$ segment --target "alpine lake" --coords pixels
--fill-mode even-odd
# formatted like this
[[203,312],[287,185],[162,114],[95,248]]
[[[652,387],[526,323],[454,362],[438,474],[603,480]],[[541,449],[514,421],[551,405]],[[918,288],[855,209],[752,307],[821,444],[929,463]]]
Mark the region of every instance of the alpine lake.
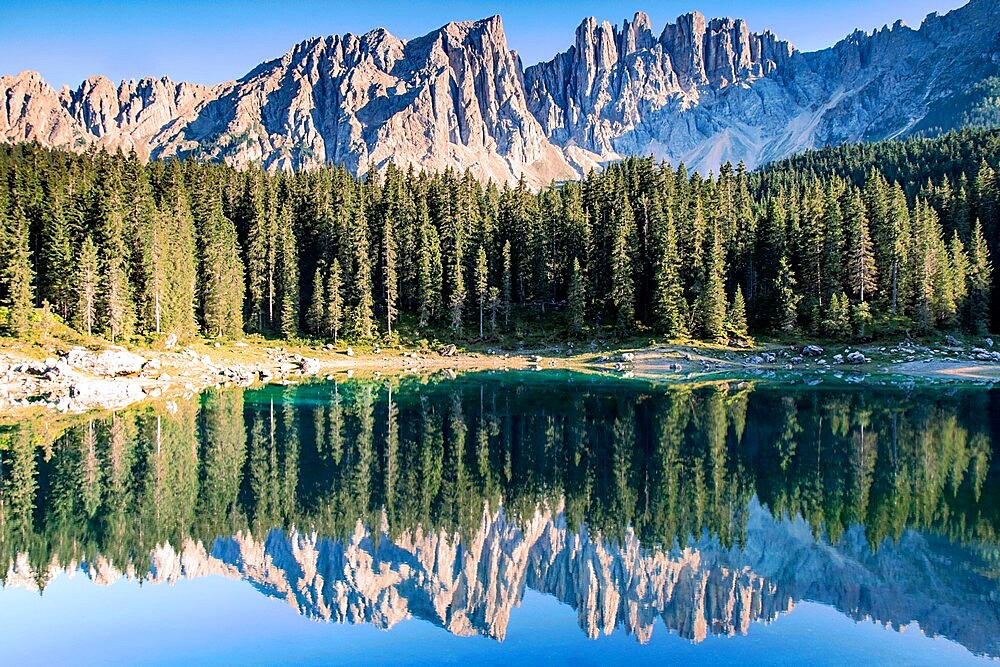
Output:
[[1000,390],[971,384],[807,382],[802,379],[735,379],[689,384],[545,371],[462,374],[455,378],[349,380],[209,391],[188,400],[156,403],[40,427],[38,421],[5,426],[0,435],[0,663],[8,665],[271,664],[847,664],[955,665],[997,661],[1000,648]]

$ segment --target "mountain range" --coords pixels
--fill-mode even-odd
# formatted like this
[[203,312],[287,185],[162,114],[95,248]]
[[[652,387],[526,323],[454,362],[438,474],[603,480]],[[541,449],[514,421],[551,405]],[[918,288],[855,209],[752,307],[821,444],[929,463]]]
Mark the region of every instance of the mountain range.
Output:
[[569,530],[562,502],[514,522],[503,509],[484,508],[479,526],[469,535],[414,528],[392,538],[386,525],[374,529],[359,522],[354,533],[336,540],[309,532],[272,530],[258,537],[243,532],[206,543],[186,538],[178,545],[160,544],[148,555],[148,565],[113,563],[100,554],[81,564],[52,562],[47,571],[36,571],[27,552],[11,561],[2,585],[37,590],[61,574],[82,571],[94,582],[104,586],[125,578],[160,584],[213,575],[245,580],[266,596],[285,601],[304,616],[329,622],[370,624],[386,630],[409,618],[422,618],[460,636],[478,635],[504,640],[510,618],[529,589],[554,597],[577,611],[579,627],[592,639],[622,629],[644,643],[650,639],[657,623],[697,644],[712,635],[746,635],[755,623],[768,623],[793,610],[798,601],[809,600],[832,606],[853,619],[874,621],[898,629],[915,622],[926,635],[948,637],[977,654],[1000,655],[998,603],[989,576],[962,562],[981,563],[968,548],[950,545],[947,540],[911,531],[872,550],[861,526],[851,527],[837,545],[815,540],[808,523],[801,518],[776,518],[755,499],[751,500],[744,547],[726,547],[707,535],[684,548],[665,550],[645,548],[630,528],[621,539],[610,540],[585,528]]
[[1000,73],[1000,0],[974,0],[946,15],[930,14],[916,30],[898,22],[869,34],[859,30],[828,49],[805,53],[768,31],[752,33],[744,20],[684,14],[657,33],[644,12],[618,26],[588,18],[577,28],[574,44],[551,60],[525,68],[508,45],[501,17],[449,24],[423,37],[403,41],[384,30],[307,39],[279,58],[260,64],[240,79],[210,86],[150,78],[114,83],[102,76],[89,77],[77,89],[54,89],[32,70],[0,77],[0,141],[36,141],[51,147],[81,150],[94,146],[135,152],[143,158],[195,157],[245,167],[256,163],[269,170],[300,170],[335,162],[359,175],[389,162],[431,170],[468,169],[478,178],[510,183],[523,177],[531,187],[578,176],[627,155],[649,155],[707,173],[725,162],[743,162],[751,168],[810,148],[949,130],[964,125],[982,87]]

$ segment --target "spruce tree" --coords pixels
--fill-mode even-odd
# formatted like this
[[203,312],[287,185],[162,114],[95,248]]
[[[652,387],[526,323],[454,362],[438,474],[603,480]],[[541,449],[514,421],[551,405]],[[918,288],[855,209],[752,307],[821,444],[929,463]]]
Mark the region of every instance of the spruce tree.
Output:
[[969,301],[969,313],[968,318],[970,330],[978,334],[983,334],[989,329],[990,321],[989,307],[990,303],[993,270],[985,237],[979,219],[974,224],[971,234],[968,276]]
[[234,224],[222,213],[221,202],[215,195],[208,213],[208,219],[201,222],[200,257],[200,295],[202,326],[207,335],[214,336],[238,337],[242,333],[244,284],[242,264],[239,260],[239,248]]
[[659,246],[656,256],[655,272],[653,280],[653,314],[656,324],[665,335],[674,338],[682,337],[688,334],[686,324],[687,310],[677,262],[677,240],[671,212],[664,215],[664,219],[661,232],[656,240]]
[[583,332],[586,321],[586,295],[587,291],[584,276],[578,259],[574,257],[568,287],[567,310],[567,330],[571,336],[579,337]]
[[306,312],[306,327],[310,334],[322,336],[324,332],[326,320],[325,313],[325,288],[322,268],[318,265],[314,273],[312,297]]
[[707,339],[716,340],[724,338],[726,333],[726,312],[727,302],[725,294],[724,271],[724,260],[722,242],[720,231],[716,225],[711,236],[706,264],[706,280],[699,303],[699,309],[702,333]]
[[418,321],[420,327],[425,327],[439,316],[441,300],[442,261],[438,234],[431,222],[426,200],[422,197],[417,208],[418,218],[417,226],[419,234],[418,240],[417,280]]
[[631,243],[634,233],[634,220],[629,203],[624,201],[617,212],[611,252],[611,291],[609,295],[609,303],[615,314],[615,324],[619,333],[630,332],[635,325],[635,297]]
[[501,259],[502,263],[501,294],[501,309],[503,313],[505,328],[509,327],[513,296],[512,291],[512,261],[510,240],[504,242]]
[[775,308],[773,316],[773,324],[776,329],[787,332],[793,331],[797,324],[797,309],[801,296],[794,290],[797,284],[794,275],[788,256],[784,255],[779,260],[777,275],[774,286],[775,300]]
[[489,294],[489,270],[485,248],[481,245],[477,252],[476,263],[474,269],[474,282],[475,294],[478,306],[479,314],[479,338],[483,337],[484,330],[483,326],[484,314]]
[[727,326],[730,333],[738,338],[746,338],[748,331],[748,326],[745,300],[743,294],[742,288],[738,284],[727,314]]
[[21,337],[28,333],[31,312],[34,305],[34,298],[32,284],[34,278],[29,243],[28,222],[20,211],[15,211],[8,223],[4,234],[0,239],[5,247],[0,252],[1,267],[0,272],[0,293],[4,294],[3,305],[8,308],[6,330],[10,336]]
[[59,316],[68,321],[74,305],[75,298],[73,282],[73,269],[74,263],[71,232],[67,218],[63,193],[59,194],[53,198],[43,218],[43,227],[40,235],[42,242],[39,249],[42,268],[39,272],[39,291]]
[[97,299],[99,284],[99,275],[97,250],[91,236],[87,235],[82,243],[77,261],[76,304],[75,310],[78,318],[78,326],[81,331],[85,330],[88,336],[92,336],[96,318]]
[[[287,208],[282,208],[277,228],[275,267],[275,298],[277,310],[275,314],[277,329],[285,339],[293,337],[298,334],[299,306],[299,262],[296,238],[291,215]],[[369,281],[367,288],[369,299],[371,286]]]
[[841,292],[832,296],[825,310],[825,315],[820,326],[821,330],[824,334],[833,338],[844,338],[849,336],[851,331],[850,302],[846,293]]
[[370,338],[374,327],[372,270],[370,258],[367,223],[363,206],[358,206],[350,232],[351,251],[354,269],[349,289],[350,293],[349,306],[347,310],[347,329],[351,335],[357,338]]
[[100,277],[100,286],[98,294],[98,323],[113,343],[122,338],[130,337],[134,331],[135,313],[132,291],[126,260],[128,253],[122,203],[123,188],[120,177],[119,168],[112,158],[104,156],[99,172],[92,223],[96,233],[96,243],[98,250]]
[[845,218],[848,230],[848,249],[847,253],[848,275],[848,282],[852,293],[860,302],[864,302],[872,296],[877,290],[876,266],[866,213],[860,195],[856,193],[849,200]]
[[382,273],[387,325],[387,335],[392,337],[392,324],[398,317],[397,307],[398,293],[398,282],[396,264],[396,253],[392,219],[386,214],[383,225],[382,244],[383,269]]
[[172,160],[166,167],[160,200],[158,222],[151,231],[150,248],[150,288],[153,301],[154,328],[159,332],[169,332],[181,336],[191,333],[196,327],[195,308],[198,274],[196,233],[189,195],[185,186],[178,161]]
[[339,260],[334,259],[325,283],[324,330],[324,334],[332,337],[336,345],[343,320],[342,273]]

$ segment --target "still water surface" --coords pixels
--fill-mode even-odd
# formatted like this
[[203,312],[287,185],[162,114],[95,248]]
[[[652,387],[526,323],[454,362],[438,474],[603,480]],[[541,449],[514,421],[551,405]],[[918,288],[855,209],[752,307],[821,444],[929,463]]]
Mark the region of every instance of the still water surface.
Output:
[[325,383],[206,393],[194,400],[144,407],[62,425],[23,424],[0,433],[0,664],[482,663],[604,664],[643,661],[780,664],[958,664],[995,661],[1000,651],[1000,392],[982,388],[890,388],[741,382],[680,386],[547,373],[460,376],[457,380]]

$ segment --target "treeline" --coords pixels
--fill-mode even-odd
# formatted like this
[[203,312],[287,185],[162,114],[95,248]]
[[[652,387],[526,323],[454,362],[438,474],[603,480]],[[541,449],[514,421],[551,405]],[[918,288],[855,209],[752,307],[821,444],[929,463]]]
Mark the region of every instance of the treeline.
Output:
[[1,303],[7,307],[1,321],[9,334],[22,335],[31,328],[32,309],[46,305],[76,329],[117,340],[168,333],[237,337],[245,332],[295,337],[363,339],[392,334],[402,320],[409,332],[489,339],[536,329],[574,337],[607,333],[730,340],[754,331],[800,331],[842,337],[948,330],[982,333],[990,328],[993,271],[989,248],[1000,248],[997,133],[967,131],[934,141],[894,142],[816,154],[755,174],[727,165],[708,179],[644,159],[627,159],[587,178],[532,192],[522,183],[513,187],[479,183],[470,174],[405,172],[392,166],[359,180],[337,166],[300,174],[276,174],[184,161],[142,163],[134,155],[72,154],[25,144],[0,147]]
[[82,418],[51,441],[30,424],[0,432],[0,562],[14,562],[26,552],[37,572],[47,572],[50,564],[108,559],[120,570],[149,567],[148,555],[160,544],[181,545],[187,537],[205,542],[246,531],[260,538],[273,529],[297,529],[337,539],[350,539],[360,520],[376,530],[386,520],[390,537],[420,528],[472,538],[481,527],[484,504],[504,508],[512,521],[530,520],[539,506],[565,507],[567,527],[575,533],[583,527],[611,541],[633,529],[646,549],[682,547],[708,534],[728,547],[745,543],[750,500],[755,497],[778,518],[805,518],[816,536],[837,544],[851,527],[861,525],[872,549],[913,529],[992,549],[1000,536],[1000,473],[991,443],[997,435],[990,392],[944,396],[932,389],[912,392],[750,390],[733,386],[652,388],[630,383],[507,381],[467,376],[458,381],[395,385],[366,383],[322,384],[211,392],[168,409],[146,406],[99,418]]

